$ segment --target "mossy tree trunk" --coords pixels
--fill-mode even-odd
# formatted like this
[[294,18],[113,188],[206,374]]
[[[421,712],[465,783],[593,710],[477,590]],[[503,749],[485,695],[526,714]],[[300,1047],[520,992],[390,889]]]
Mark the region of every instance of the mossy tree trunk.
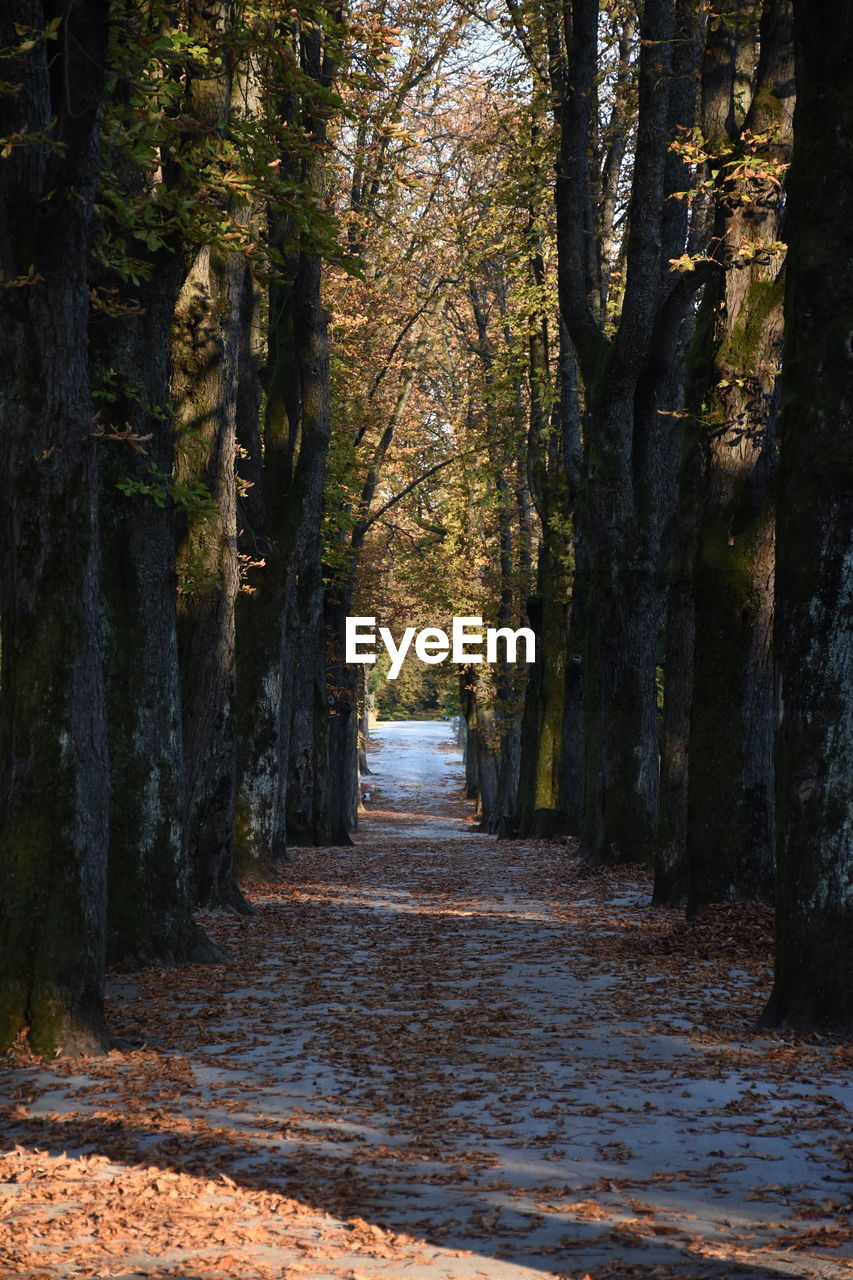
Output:
[[[707,286],[708,319],[698,327],[698,339],[710,343],[707,359],[708,384],[702,409],[699,441],[701,510],[697,535],[694,586],[695,629],[687,825],[688,912],[696,912],[709,902],[739,899],[772,900],[774,879],[773,826],[774,788],[773,748],[776,714],[776,682],[772,654],[775,531],[772,484],[776,456],[775,395],[783,332],[781,258],[773,249],[781,234],[782,190],[778,177],[757,176],[726,184],[716,231],[726,270]],[[729,133],[729,140],[757,162],[787,163],[793,112],[793,54],[791,0],[768,0],[764,7],[753,95],[740,138]],[[767,133],[769,141],[757,149],[751,138]]]
[[[125,966],[218,958],[220,954],[192,921],[186,841],[186,797],[176,619],[174,507],[168,494],[174,459],[174,430],[168,406],[170,328],[181,267],[176,258],[160,255],[152,265],[152,278],[131,291],[123,290],[126,314],[115,314],[118,295],[112,292],[110,311],[93,315],[93,381],[104,393],[99,403],[104,430],[130,431],[141,439],[135,447],[120,440],[103,444],[100,474],[103,551],[105,674],[110,755],[110,809],[108,962]],[[125,494],[119,487],[135,482],[142,492]]]
[[848,251],[853,217],[853,7],[849,0],[794,1],[797,98],[793,159],[788,187],[785,369],[781,420],[775,641],[781,679],[782,714],[777,739],[777,943],[775,984],[763,1021],[804,1030],[853,1031],[853,682],[850,665],[853,642],[853,272]]
[[[713,231],[714,256],[719,265],[705,289],[694,335],[687,392],[688,420],[680,502],[679,544],[674,561],[667,674],[665,776],[656,901],[686,901],[691,913],[711,902],[742,898],[771,900],[773,888],[773,738],[775,722],[775,676],[772,659],[774,525],[772,483],[775,460],[775,394],[783,329],[780,236],[783,169],[790,147],[794,93],[790,0],[767,0],[758,32],[752,7],[732,1],[709,37],[703,85],[703,133],[708,154],[743,158],[747,175],[719,182]],[[755,66],[756,37],[760,35],[760,58]]]
[[0,314],[3,341],[0,345],[0,509],[2,513],[2,560],[0,564],[0,632],[2,639],[0,727],[0,1049],[10,1046],[23,1031],[39,1054],[98,1052],[107,1044],[103,1019],[108,811],[108,757],[103,695],[96,450],[93,419],[88,363],[88,259],[98,165],[97,126],[106,49],[108,5],[11,1],[0,14],[0,47],[9,51],[57,18],[57,41],[43,40],[4,61],[4,77],[15,89],[0,95],[0,134],[33,136],[0,162]]
[[[233,843],[236,781],[235,608],[239,584],[235,471],[237,407],[245,387],[240,358],[246,353],[240,330],[245,311],[245,261],[240,253],[213,239],[191,248],[175,308],[171,344],[171,393],[176,424],[175,483],[179,508],[178,575],[178,628],[187,791],[187,828],[191,898],[197,904],[249,910],[234,876]],[[189,32],[206,51],[207,66],[193,66],[186,75],[185,110],[193,125],[184,142],[181,182],[192,183],[193,161],[210,164],[210,147],[223,136],[253,87],[233,61],[233,14],[229,5],[218,1],[207,9],[191,10]],[[248,207],[238,208],[233,200],[221,210],[236,222],[248,218]]]
[[[528,603],[528,618],[537,637],[537,662],[530,672],[526,686],[515,829],[519,836],[579,835],[583,805],[581,742],[580,668],[577,660],[581,599],[573,597],[574,560],[573,531],[581,461],[580,409],[577,365],[571,341],[563,325],[560,333],[556,405],[551,408],[551,367],[548,325],[543,315],[530,334],[530,422],[527,444],[527,469],[531,493],[542,527],[535,594]],[[541,285],[545,275],[539,255],[533,258],[534,282]]]
[[245,907],[234,878],[232,844],[236,774],[235,683],[235,603],[239,580],[236,543],[235,451],[238,333],[242,264],[237,255],[206,246],[198,249],[182,286],[174,316],[172,351],[172,393],[177,421],[176,484],[185,490],[200,483],[211,499],[200,509],[186,513],[178,550],[178,622],[188,803],[187,823],[192,898],[197,904]]
[[[143,246],[111,212],[110,201],[102,201],[98,232],[112,248],[109,261],[96,254],[92,261],[91,368],[101,425],[109,442],[101,451],[100,486],[107,717],[110,746],[110,844],[108,862],[107,960],[122,967],[222,958],[192,919],[187,855],[186,792],[177,636],[175,507],[171,496],[175,441],[169,394],[171,323],[181,281],[185,247],[177,234],[154,252]],[[110,129],[102,154],[106,182],[120,192],[124,209],[144,206],[155,197],[163,204],[173,168],[169,148],[162,147],[158,171],[143,167],[125,148],[129,87],[146,68],[146,44],[124,43],[129,33],[140,36],[141,15],[131,7],[115,25],[108,58],[120,71],[107,109]],[[143,262],[142,279],[128,279],[120,269],[121,254]]]

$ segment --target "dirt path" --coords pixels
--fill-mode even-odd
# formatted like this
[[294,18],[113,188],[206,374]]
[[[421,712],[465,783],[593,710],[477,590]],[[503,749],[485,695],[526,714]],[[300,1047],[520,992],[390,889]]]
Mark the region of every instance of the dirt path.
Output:
[[723,912],[689,930],[668,912],[648,908],[648,879],[639,871],[584,876],[566,845],[502,843],[472,832],[469,807],[459,800],[460,765],[445,726],[383,729],[370,783],[372,808],[352,850],[297,850],[283,883],[253,886],[257,918],[209,915],[204,922],[234,957],[228,966],[150,971],[111,983],[111,1024],[137,1048],[49,1068],[21,1062],[6,1078],[15,1095],[3,1118],[11,1141],[0,1163],[0,1184],[8,1204],[0,1234],[0,1276],[194,1276],[201,1280],[391,1280],[682,1277],[853,1277],[849,1206],[853,1187],[851,1050],[758,1037],[750,1030],[768,988],[766,920],[760,909]]

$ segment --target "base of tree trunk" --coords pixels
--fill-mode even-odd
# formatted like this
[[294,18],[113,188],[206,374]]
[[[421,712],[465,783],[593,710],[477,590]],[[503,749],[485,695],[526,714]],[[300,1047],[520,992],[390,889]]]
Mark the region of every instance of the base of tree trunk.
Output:
[[818,1035],[822,1038],[835,1037],[846,1042],[853,1037],[853,1010],[846,1009],[816,1011],[813,1003],[790,1002],[774,990],[756,1024],[758,1030],[769,1029],[801,1035]]

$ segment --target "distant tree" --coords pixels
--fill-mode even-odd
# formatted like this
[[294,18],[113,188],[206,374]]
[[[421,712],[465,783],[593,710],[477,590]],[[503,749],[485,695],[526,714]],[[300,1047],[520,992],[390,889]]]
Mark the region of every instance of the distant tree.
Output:
[[329,477],[324,541],[325,717],[315,719],[314,742],[309,739],[310,718],[303,713],[291,756],[291,793],[287,802],[304,834],[324,843],[345,841],[356,822],[359,676],[344,660],[344,621],[352,609],[368,533],[394,502],[382,497],[381,485],[402,436],[411,442],[420,388],[435,340],[434,330],[448,294],[439,229],[443,187],[448,182],[453,141],[442,138],[435,104],[445,71],[469,19],[453,1],[417,8],[392,2],[381,11],[388,44],[383,65],[374,62],[367,77],[355,78],[345,87],[347,112],[336,135],[339,157],[337,185],[348,246],[359,258],[361,279],[355,281],[338,272],[331,277],[326,296],[334,314],[332,395],[333,461]]
[[780,440],[776,641],[782,700],[777,745],[777,945],[775,985],[763,1022],[824,1031],[853,1032],[853,556],[853,274],[848,247],[853,216],[853,3],[849,0],[794,0],[797,97],[793,159],[788,185],[785,369]]

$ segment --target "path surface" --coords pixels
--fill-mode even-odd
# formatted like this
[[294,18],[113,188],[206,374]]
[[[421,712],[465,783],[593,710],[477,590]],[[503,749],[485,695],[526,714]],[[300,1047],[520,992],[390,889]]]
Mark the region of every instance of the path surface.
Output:
[[254,886],[255,919],[208,914],[204,923],[231,952],[231,965],[152,971],[112,981],[111,1024],[137,1048],[48,1068],[23,1062],[7,1078],[16,1095],[3,1120],[12,1147],[0,1161],[0,1185],[9,1205],[0,1238],[0,1276],[240,1277],[244,1280],[516,1280],[553,1277],[602,1280],[853,1276],[849,1211],[853,1172],[850,1142],[851,1050],[793,1044],[751,1033],[768,984],[763,914],[729,912],[689,929],[672,914],[648,907],[648,885],[642,872],[583,875],[567,846],[551,843],[499,843],[472,830],[470,807],[460,800],[461,765],[447,726],[380,726],[372,759],[371,806],[353,849],[296,851],[283,884]]

